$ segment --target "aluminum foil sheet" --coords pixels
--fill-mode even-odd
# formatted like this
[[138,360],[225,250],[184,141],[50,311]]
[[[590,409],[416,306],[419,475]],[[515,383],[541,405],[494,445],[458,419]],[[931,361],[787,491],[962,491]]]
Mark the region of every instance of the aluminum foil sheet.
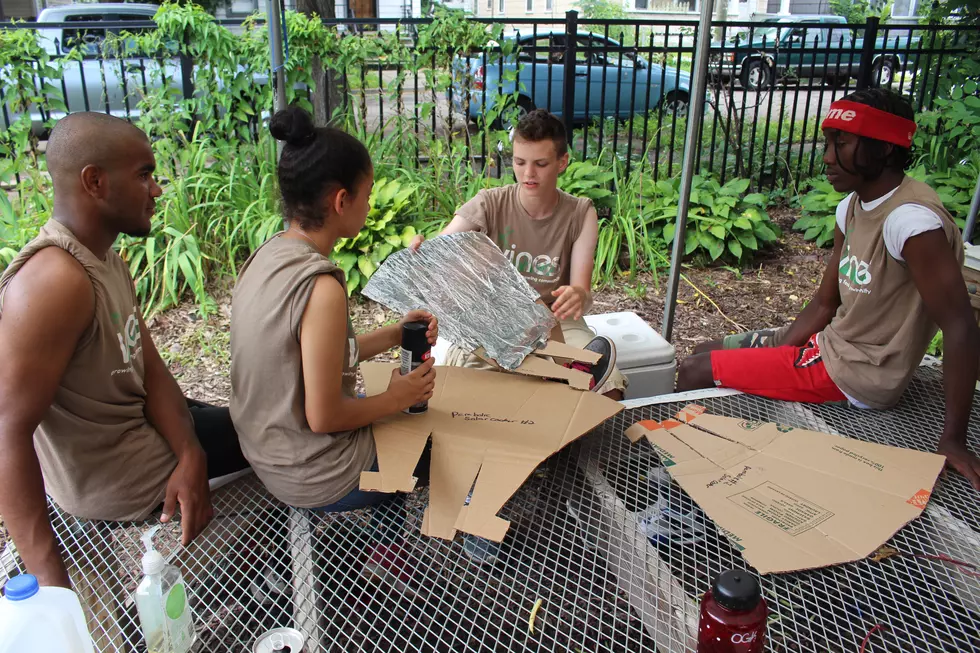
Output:
[[483,347],[489,356],[505,369],[515,370],[530,352],[546,343],[552,329],[557,323],[551,311],[537,302],[538,295],[492,241],[484,234],[469,232],[438,237],[424,242],[418,251],[403,250],[390,256],[374,274],[362,293],[393,310],[404,313],[414,309],[428,310],[440,319],[440,337],[468,351]]

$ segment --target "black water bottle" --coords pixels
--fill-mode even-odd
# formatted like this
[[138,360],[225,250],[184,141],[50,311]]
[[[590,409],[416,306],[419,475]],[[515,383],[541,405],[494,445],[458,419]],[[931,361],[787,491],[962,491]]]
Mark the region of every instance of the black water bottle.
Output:
[[[427,337],[428,323],[424,321],[405,323],[402,328],[401,345],[400,371],[402,375],[409,374],[431,357],[431,347]],[[417,414],[426,412],[428,407],[427,400],[414,405],[403,411],[409,414]]]

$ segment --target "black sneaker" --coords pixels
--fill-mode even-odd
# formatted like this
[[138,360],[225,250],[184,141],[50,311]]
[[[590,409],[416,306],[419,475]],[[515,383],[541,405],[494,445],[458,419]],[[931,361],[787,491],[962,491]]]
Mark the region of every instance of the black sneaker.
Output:
[[600,360],[594,364],[588,364],[576,362],[572,363],[571,367],[591,374],[590,391],[598,392],[606,382],[611,374],[616,362],[616,348],[614,342],[606,336],[595,336],[583,349],[602,355]]

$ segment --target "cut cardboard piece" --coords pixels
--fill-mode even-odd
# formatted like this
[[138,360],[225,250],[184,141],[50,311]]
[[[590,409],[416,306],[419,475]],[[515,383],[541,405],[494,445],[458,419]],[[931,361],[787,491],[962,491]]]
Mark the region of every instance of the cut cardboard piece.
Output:
[[[437,367],[435,390],[426,413],[393,415],[374,423],[373,428],[378,454],[378,472],[362,472],[360,488],[366,490],[411,492],[415,486],[414,470],[426,442],[431,437],[430,495],[422,526],[422,534],[452,540],[457,530],[500,542],[510,525],[496,514],[542,461],[623,409],[622,405],[599,394],[580,391],[566,385],[526,376],[455,367]],[[360,366],[368,397],[386,391],[394,364],[365,363]],[[465,505],[470,489],[474,488],[469,505]]]
[[632,442],[644,437],[654,446],[668,472],[741,551],[746,561],[763,574],[788,572],[840,564],[867,558],[902,527],[922,513],[945,462],[944,456],[861,441],[774,424],[710,415],[702,407],[690,405],[677,414],[677,420],[637,422],[626,431]]
[[474,354],[483,360],[497,367],[500,371],[548,379],[555,379],[567,382],[570,387],[586,391],[590,389],[591,375],[583,371],[565,367],[559,363],[544,357],[594,364],[599,361],[602,356],[598,353],[578,348],[562,342],[557,342],[553,340],[531,352],[515,370],[507,370],[503,368],[490,358],[482,348],[477,349]]

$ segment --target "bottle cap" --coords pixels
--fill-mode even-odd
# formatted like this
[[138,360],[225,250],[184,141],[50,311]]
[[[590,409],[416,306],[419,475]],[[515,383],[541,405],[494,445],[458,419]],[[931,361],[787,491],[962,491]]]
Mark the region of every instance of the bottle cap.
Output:
[[412,352],[423,352],[431,348],[426,336],[428,325],[425,321],[405,323],[402,328],[401,341],[402,348]]
[[714,600],[724,608],[737,612],[747,612],[753,610],[758,604],[761,599],[761,588],[755,576],[745,570],[729,570],[719,575],[713,583],[712,592]]
[[160,529],[160,525],[151,528],[145,533],[141,537],[146,550],[142,558],[142,568],[145,575],[154,575],[162,573],[166,565],[164,558],[154,547],[153,542],[153,538]]
[[37,594],[39,590],[39,585],[36,577],[30,574],[21,574],[9,580],[4,587],[4,596],[11,601],[23,601]]

